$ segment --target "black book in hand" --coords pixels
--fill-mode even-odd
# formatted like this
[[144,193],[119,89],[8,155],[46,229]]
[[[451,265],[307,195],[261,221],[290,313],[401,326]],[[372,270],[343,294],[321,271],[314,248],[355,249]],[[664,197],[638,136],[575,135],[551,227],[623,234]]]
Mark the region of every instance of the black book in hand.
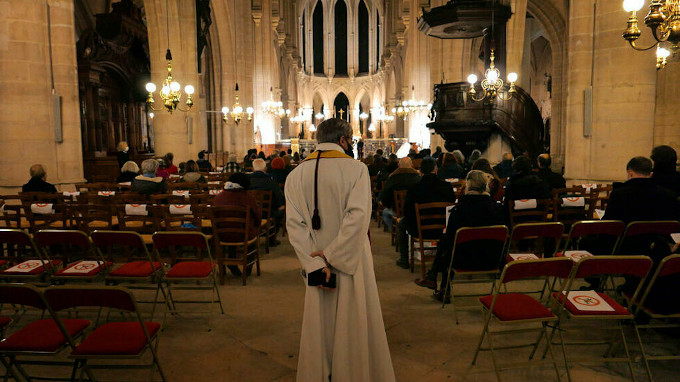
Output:
[[334,289],[336,286],[336,274],[332,273],[328,282],[326,282],[326,274],[321,270],[323,269],[319,269],[313,272],[312,272],[307,275],[307,281],[309,286],[317,286],[321,285],[321,286]]

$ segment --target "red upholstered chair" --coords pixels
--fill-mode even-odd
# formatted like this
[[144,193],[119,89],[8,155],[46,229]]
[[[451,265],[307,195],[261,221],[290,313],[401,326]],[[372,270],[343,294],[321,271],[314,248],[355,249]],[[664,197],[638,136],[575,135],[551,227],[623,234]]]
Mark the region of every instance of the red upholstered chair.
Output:
[[[538,223],[520,223],[513,227],[508,244],[508,254],[513,253],[530,253],[540,258],[554,257],[556,252],[560,245],[565,226],[559,222],[540,222]],[[507,262],[514,261],[512,258],[507,258]],[[522,245],[528,245],[526,248]]]
[[61,282],[70,281],[89,281],[102,280],[112,263],[105,261],[99,252],[93,245],[88,236],[83,231],[67,230],[41,230],[34,235],[34,239],[40,248],[53,259],[60,258],[65,266],[59,270],[52,276],[53,280]]
[[637,299],[633,299],[630,291],[624,291],[623,294],[631,305],[635,315],[645,315],[651,319],[648,323],[634,325],[638,342],[640,347],[649,379],[653,381],[652,374],[649,361],[680,359],[680,355],[655,355],[646,353],[644,343],[650,344],[656,341],[651,340],[643,341],[640,330],[667,328],[680,328],[680,309],[676,308],[678,304],[668,303],[670,301],[677,301],[677,290],[673,288],[678,285],[678,278],[680,278],[680,255],[676,254],[665,257],[660,263],[650,278],[646,286]]
[[49,255],[41,251],[37,246],[32,238],[24,231],[16,229],[0,229],[0,251],[4,252],[0,259],[0,265],[7,267],[0,271],[0,279],[35,283],[44,282],[49,283],[52,275],[61,268],[62,262],[58,260],[50,260]]
[[[493,293],[496,281],[500,273],[500,267],[504,259],[505,247],[508,235],[508,230],[507,226],[497,225],[496,226],[478,227],[465,227],[458,230],[455,237],[454,242],[449,269],[449,276],[446,284],[447,286],[445,290],[451,289],[451,304],[453,308],[457,325],[458,323],[457,308],[454,297],[456,295],[452,284],[491,284],[490,293]],[[497,249],[496,253],[484,253],[489,256],[490,262],[483,267],[478,269],[466,269],[454,266],[456,256],[463,256],[471,254],[462,254],[463,247],[467,246],[472,243],[492,243]],[[458,294],[459,297],[476,297],[485,295],[487,294]],[[446,299],[443,300],[442,309],[446,303]],[[483,255],[475,253],[474,255]]]
[[[629,252],[629,246],[626,245],[628,241],[646,237],[650,238],[650,243],[656,236],[668,236],[674,233],[680,232],[680,221],[670,220],[665,221],[635,221],[628,224],[621,240],[620,241],[616,252],[625,255],[629,255],[634,253]],[[638,253],[641,254],[649,254],[646,250],[645,253]]]
[[[154,248],[159,254],[166,250],[170,253],[172,268],[165,274],[163,281],[167,284],[170,310],[172,314],[183,313],[176,308],[176,304],[187,303],[193,304],[200,303],[210,304],[209,310],[205,311],[188,310],[183,312],[192,313],[208,313],[209,321],[208,326],[211,331],[212,315],[214,303],[218,303],[222,314],[224,313],[217,283],[217,266],[212,257],[207,237],[199,232],[158,232],[153,235]],[[198,300],[194,298],[184,301],[177,299],[173,292],[180,290],[211,290],[210,300]],[[182,256],[177,252],[183,252],[190,248],[191,257]]]
[[95,246],[102,254],[105,260],[114,264],[105,278],[106,284],[124,284],[131,289],[154,290],[155,294],[153,301],[137,301],[141,302],[152,302],[152,307],[151,317],[153,318],[159,292],[163,294],[164,299],[167,303],[166,294],[161,282],[164,272],[162,263],[155,260],[149,252],[140,234],[128,231],[101,231],[97,230],[90,235]]
[[606,245],[607,248],[601,253],[594,253],[594,255],[609,255],[613,254],[625,229],[625,223],[617,220],[605,220],[599,221],[595,220],[593,221],[583,221],[575,222],[571,227],[567,241],[564,248],[567,249],[583,249],[580,242],[586,237],[596,235],[601,239],[606,238],[611,241],[611,245]]
[[[636,301],[652,265],[652,260],[645,256],[596,256],[586,257],[575,263],[575,267],[564,293],[553,293],[552,298],[559,303],[558,308],[560,319],[550,335],[550,341],[555,331],[559,333],[559,342],[562,348],[567,375],[569,376],[569,363],[576,363],[580,361],[591,363],[597,360],[604,362],[623,362],[627,363],[634,381],[633,360],[628,349],[623,328],[623,322],[633,320],[633,313],[607,294],[595,291],[579,291],[580,281],[588,277],[599,277],[603,278],[626,277],[637,280],[630,299]],[[594,349],[598,345],[609,344],[603,358],[600,354],[582,357],[578,360],[567,356],[566,345],[588,346],[588,349]],[[589,340],[574,340],[567,343],[564,338],[566,332],[578,331],[578,325],[588,321],[592,324],[581,328]],[[612,338],[599,342],[594,340],[602,333],[613,331],[620,333],[620,338]],[[616,340],[620,340],[625,353],[625,357],[615,357],[613,353],[616,348]],[[592,321],[601,320],[601,325],[597,330],[593,330]],[[607,324],[614,324],[613,328]],[[583,338],[582,332],[579,338]],[[584,355],[583,351],[578,354]]]
[[[89,307],[110,308],[131,314],[120,317],[130,317],[130,321],[114,322],[107,322],[99,325],[77,345],[70,337],[69,342],[74,346],[69,358],[76,360],[72,376],[76,376],[78,369],[81,371],[80,378],[86,373],[90,376],[90,380],[94,380],[92,369],[134,367],[147,366],[154,372],[157,368],[162,381],[166,381],[157,356],[158,337],[161,327],[159,323],[148,321],[143,321],[132,293],[125,288],[117,287],[88,287],[54,286],[45,290],[45,298],[50,308],[54,313],[54,319],[66,335],[65,320],[60,312],[74,308]],[[132,365],[121,364],[121,360],[141,359],[148,350],[151,354],[151,362],[143,365],[136,364]],[[99,364],[98,360],[116,360],[116,364],[110,365]]]
[[[502,369],[528,366],[528,364],[516,364],[511,367],[502,367],[498,364],[496,351],[503,349],[516,349],[522,347],[530,347],[534,348],[528,358],[532,359],[541,341],[548,338],[548,326],[556,322],[558,318],[549,307],[527,294],[521,293],[509,293],[506,285],[517,281],[542,278],[547,281],[551,278],[560,280],[556,292],[560,293],[564,288],[572,270],[574,262],[566,258],[551,258],[549,259],[525,260],[514,261],[507,264],[501,274],[499,286],[494,294],[484,296],[479,298],[485,312],[485,323],[479,341],[472,364],[476,363],[479,351],[490,351],[496,374],[500,382],[500,373]],[[491,337],[506,336],[518,333],[525,333],[538,330],[539,335],[535,342],[502,346],[495,345]],[[521,327],[508,330],[497,330],[491,331],[489,328],[492,317],[496,323],[504,327],[515,325]],[[557,374],[558,380],[560,379],[559,372],[552,350],[551,344],[547,341],[547,346],[553,366]],[[527,324],[541,324],[537,327],[527,327]],[[486,338],[488,346],[482,347]],[[501,293],[501,289],[507,292]]]
[[[29,376],[26,371],[21,365],[25,362],[31,362],[30,358],[40,356],[40,365],[48,366],[63,365],[63,362],[46,360],[44,356],[56,355],[71,344],[70,339],[79,338],[90,325],[90,320],[75,318],[68,318],[63,320],[61,326],[54,321],[50,311],[49,316],[30,322],[8,335],[0,344],[0,361],[5,367],[7,375],[18,381],[23,380],[32,380],[37,376]],[[0,305],[7,306],[11,305],[17,311],[24,309],[36,309],[44,313],[49,310],[46,302],[41,292],[35,287],[29,284],[0,284]],[[57,377],[52,369],[48,378],[43,375],[42,379],[53,379]],[[29,316],[23,314],[19,313],[23,318]],[[7,317],[3,321],[7,321]]]

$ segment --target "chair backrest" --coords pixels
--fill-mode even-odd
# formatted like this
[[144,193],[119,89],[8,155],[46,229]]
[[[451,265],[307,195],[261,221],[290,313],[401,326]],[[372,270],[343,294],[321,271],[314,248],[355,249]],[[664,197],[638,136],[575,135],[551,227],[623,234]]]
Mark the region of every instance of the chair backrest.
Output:
[[[74,205],[74,216],[79,230],[89,233],[96,229],[104,229],[111,230],[113,227],[113,218],[115,211],[111,204],[94,204],[80,203]],[[106,197],[97,197],[101,199]]]
[[142,237],[137,232],[127,231],[118,231],[96,230],[90,235],[95,246],[99,248],[118,245],[125,246],[133,248],[146,250]]
[[395,190],[394,193],[394,201],[395,209],[394,211],[397,217],[402,217],[404,213],[404,207],[406,195],[408,191],[409,190]]
[[[516,224],[528,222],[543,222],[547,220],[547,216],[552,204],[552,199],[532,199],[536,201],[536,208],[518,209],[519,207],[517,201],[513,200],[506,200],[508,207],[509,218],[511,227],[514,227]],[[529,200],[521,200],[525,202]]]
[[66,286],[53,286],[46,289],[44,293],[47,303],[52,310],[56,312],[66,309],[81,307],[107,307],[132,312],[137,311],[133,296],[130,291],[122,287],[102,286],[98,287]]
[[582,278],[594,276],[628,276],[645,279],[653,264],[652,260],[646,256],[593,256],[582,258],[576,265],[576,269],[574,274],[574,278]]
[[[145,203],[138,204],[134,203],[120,204],[116,205],[116,209],[118,218],[118,222],[121,230],[128,230],[146,233],[152,233],[159,230],[159,215],[156,208],[153,205]],[[143,215],[144,210],[146,211],[146,215]]]
[[574,262],[570,259],[566,258],[546,258],[547,259],[513,261],[506,265],[501,276],[501,283],[508,283],[514,281],[533,278],[548,277],[555,277],[565,279],[569,277],[574,266]]
[[[207,258],[211,264],[213,260],[207,237],[203,234],[199,232],[156,232],[153,236],[154,247],[160,257],[160,252],[165,249],[169,250],[173,265],[179,260],[197,260],[199,261],[203,259],[203,253],[207,253]],[[184,256],[178,259],[176,249],[190,247],[196,249],[195,256],[188,257]]]
[[483,240],[499,241],[505,243],[508,236],[508,228],[503,225],[497,225],[495,226],[473,227],[464,227],[459,229],[456,234],[454,242],[456,244],[460,244],[472,241]]
[[537,223],[520,223],[513,227],[512,232],[510,236],[508,248],[509,251],[515,250],[524,251],[524,246],[529,245],[530,250],[540,257],[553,257],[559,248],[564,230],[564,225],[560,222],[541,222]]
[[267,219],[271,216],[272,210],[271,212],[272,206],[272,192],[268,190],[247,190],[248,194],[252,195],[256,201],[257,204],[260,208],[262,212],[262,219]]
[[446,208],[454,204],[450,202],[435,202],[431,203],[415,203],[416,221],[418,229],[418,238],[424,238],[432,236],[433,239],[438,239],[441,235],[446,227]]
[[[661,278],[668,276],[673,276],[677,278],[680,274],[680,254],[673,254],[675,255],[670,255],[661,260],[653,274],[649,279],[648,283],[636,305],[639,308],[644,307],[647,299],[652,291],[656,287],[657,281]],[[668,296],[677,291],[671,290],[667,290],[664,296]],[[673,312],[672,315],[679,316],[679,312]],[[660,288],[664,288],[668,285],[664,285]],[[659,313],[655,311],[655,313]]]
[[248,242],[249,236],[249,230],[251,217],[249,208],[244,206],[212,206],[208,208],[208,212],[212,225],[214,240],[219,240],[227,242],[233,242],[223,238],[235,238],[234,243],[240,243],[242,239],[244,244]]
[[28,306],[38,309],[43,310],[47,308],[45,301],[38,288],[30,284],[26,283],[18,284],[4,283],[0,285],[0,305],[9,304],[13,305]]
[[607,242],[601,240],[597,243],[600,253],[593,253],[597,255],[609,255],[613,254],[618,246],[621,237],[625,229],[625,222],[614,220],[604,220],[600,221],[595,220],[591,221],[580,221],[572,224],[567,241],[565,245],[565,249],[575,248],[579,247],[580,240],[586,237],[596,235],[601,239],[604,237],[611,239],[611,245]]
[[680,221],[670,220],[666,221],[636,221],[629,223],[625,230],[624,237],[629,237],[641,235],[668,235],[680,232]]
[[587,219],[587,214],[590,209],[590,193],[584,188],[580,186],[573,186],[573,187],[554,189],[552,190],[553,220],[568,224]]
[[163,222],[164,224],[162,228],[166,231],[200,231],[202,227],[202,210],[203,206],[198,205],[186,204],[187,200],[185,198],[185,203],[179,204],[171,204],[167,206],[157,206],[156,211],[162,213]]
[[42,247],[57,245],[63,245],[76,246],[82,249],[88,249],[91,247],[91,243],[88,237],[84,232],[75,230],[40,230],[34,234],[34,238],[37,244]]

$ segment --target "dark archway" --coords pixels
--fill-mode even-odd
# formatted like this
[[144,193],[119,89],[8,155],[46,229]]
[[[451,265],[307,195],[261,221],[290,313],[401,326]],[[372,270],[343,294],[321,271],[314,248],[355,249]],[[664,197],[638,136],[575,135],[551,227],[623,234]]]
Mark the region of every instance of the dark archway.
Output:
[[359,4],[358,21],[358,58],[359,68],[358,73],[368,73],[369,69],[369,17],[368,10],[364,1],[365,0],[361,0]]
[[301,29],[302,33],[302,50],[303,70],[306,74],[307,72],[307,54],[306,38],[307,40],[306,34],[307,30],[306,29],[306,12],[304,11],[303,10],[302,17]]
[[377,72],[379,68],[380,64],[380,17],[379,12],[376,11],[376,54],[375,71]]
[[344,0],[337,0],[335,7],[335,75],[348,75],[347,60],[347,27],[348,29],[347,20],[347,7]]
[[334,103],[334,107],[335,117],[343,119],[348,122],[350,122],[349,101],[346,95],[342,92],[335,97]]
[[318,0],[313,13],[313,56],[314,74],[324,74],[324,41],[323,32],[324,28],[323,23],[323,5],[321,0]]

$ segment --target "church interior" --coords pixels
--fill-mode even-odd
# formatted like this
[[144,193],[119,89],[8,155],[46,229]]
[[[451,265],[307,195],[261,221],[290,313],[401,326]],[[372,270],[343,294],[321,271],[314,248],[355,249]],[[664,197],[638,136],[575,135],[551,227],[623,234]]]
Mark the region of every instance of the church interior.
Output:
[[[315,150],[317,125],[333,117],[351,124],[355,159],[373,162],[378,149],[384,158],[426,160],[417,153],[460,153],[487,159],[492,168],[502,162],[506,153],[528,157],[535,166],[538,155],[550,154],[549,168],[567,181],[565,187],[585,186],[576,197],[585,200],[579,219],[565,222],[564,244],[576,220],[601,220],[614,182],[625,182],[630,158],[650,156],[657,145],[680,150],[680,132],[673,97],[680,94],[680,0],[0,0],[0,96],[8,106],[0,115],[0,228],[21,231],[37,243],[39,229],[81,229],[86,214],[75,207],[77,196],[110,197],[108,224],[94,227],[125,231],[125,206],[173,204],[183,190],[167,179],[166,197],[142,202],[125,196],[131,188],[118,180],[123,162],[133,161],[145,172],[143,162],[157,158],[184,171],[191,161],[210,163],[200,171],[208,182],[202,192],[212,198],[227,183],[232,162],[249,173],[259,153],[270,173],[275,159],[286,158],[286,167]],[[370,233],[378,290],[397,381],[653,380],[672,381],[680,377],[678,329],[648,329],[641,340],[632,314],[617,324],[624,339],[610,342],[610,348],[581,345],[565,352],[556,337],[525,365],[529,351],[511,350],[482,351],[476,363],[471,365],[487,315],[475,297],[461,302],[475,308],[459,311],[432,298],[432,292],[413,283],[426,273],[425,246],[409,270],[394,266],[399,256],[396,232],[381,217],[380,184],[374,184]],[[163,371],[92,370],[103,380],[238,381],[295,381],[305,291],[299,264],[283,223],[270,217],[258,243],[257,273],[233,277],[222,267],[214,281],[224,312],[210,304],[210,323],[198,306],[178,315],[169,302],[157,304],[154,320],[163,322],[156,354]],[[31,363],[4,350],[0,340],[1,372],[18,381],[35,372],[53,380],[71,377],[71,366],[49,364],[55,359],[68,363],[68,349]],[[34,164],[40,164],[44,178],[57,189],[47,200],[26,200],[21,189],[34,175]],[[0,305],[14,304],[1,284],[18,280],[3,277],[1,270],[13,264],[17,243],[4,242],[1,233],[2,257],[0,268]],[[1,337],[8,337],[44,312],[0,309],[0,316],[17,316]],[[156,253],[152,236],[161,221],[128,224],[139,232],[150,252]],[[54,205],[54,218],[38,218],[35,204]],[[576,337],[601,332],[605,323],[590,323]],[[61,284],[54,275],[35,282],[41,292],[48,284]],[[196,300],[204,298],[205,292],[190,290],[181,296]],[[560,222],[556,213],[542,213],[538,220]],[[488,294],[488,286],[467,287],[479,295]],[[495,370],[497,362],[514,364],[512,370]],[[541,284],[529,279],[518,283],[525,289]],[[565,361],[580,354],[596,362]],[[134,290],[134,295],[157,299],[152,292]],[[147,304],[139,304],[143,316],[154,315]],[[520,340],[535,341],[535,333],[517,335]],[[452,179],[457,193],[466,180]],[[618,358],[627,357],[625,362],[599,362]],[[495,345],[514,344],[503,337]],[[680,222],[665,235],[680,231]],[[493,284],[500,290],[500,271]],[[678,314],[662,320],[677,322]],[[101,279],[85,285],[104,285]]]

